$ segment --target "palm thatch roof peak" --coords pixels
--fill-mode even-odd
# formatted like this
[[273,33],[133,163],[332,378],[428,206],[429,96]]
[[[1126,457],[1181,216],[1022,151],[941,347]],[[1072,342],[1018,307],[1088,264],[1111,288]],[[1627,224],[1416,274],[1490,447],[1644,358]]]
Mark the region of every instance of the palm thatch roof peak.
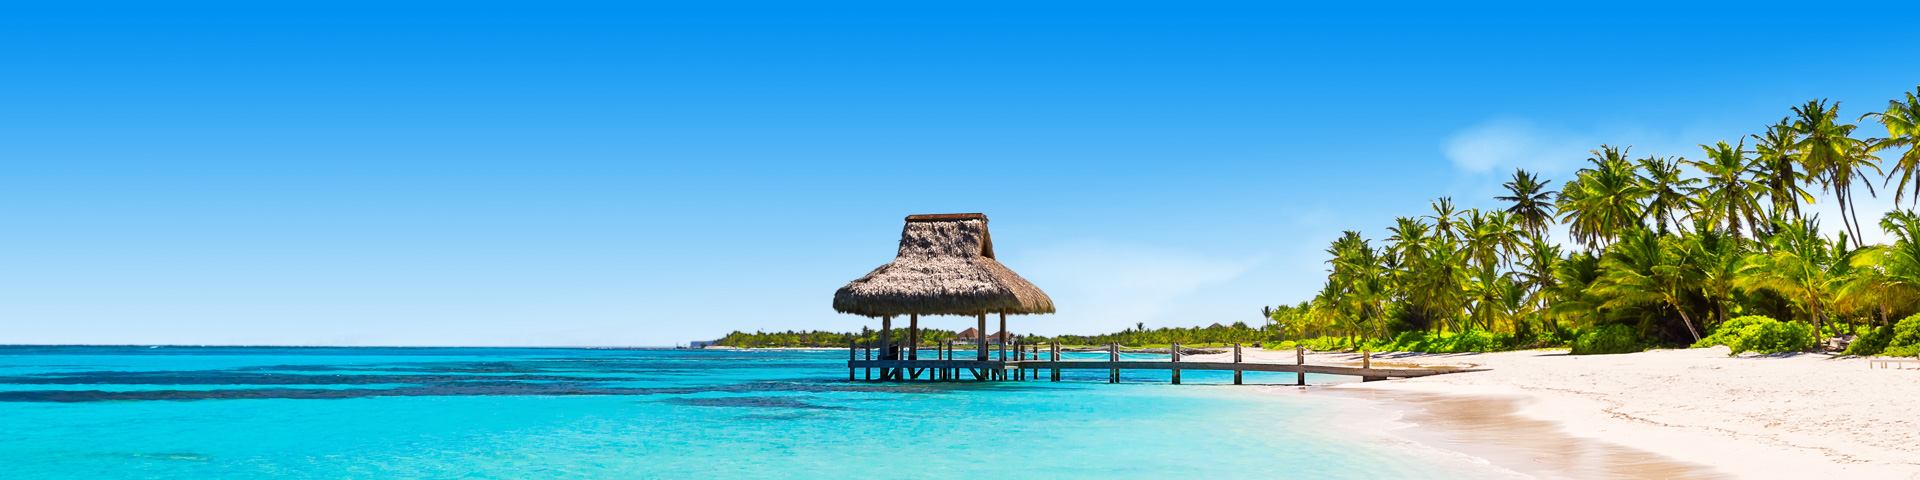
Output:
[[972,315],[1001,312],[1012,314],[1035,314],[1054,313],[1054,305],[1045,293],[997,261],[984,213],[913,215],[906,217],[896,259],[835,291],[833,306],[837,312],[874,317],[910,315]]

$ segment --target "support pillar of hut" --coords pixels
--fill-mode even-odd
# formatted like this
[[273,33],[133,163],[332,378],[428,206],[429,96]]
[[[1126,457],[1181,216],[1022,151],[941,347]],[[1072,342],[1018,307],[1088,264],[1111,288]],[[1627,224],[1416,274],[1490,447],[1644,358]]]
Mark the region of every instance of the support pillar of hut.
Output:
[[891,316],[884,316],[879,340],[882,360],[894,360],[890,357],[891,351],[890,345],[891,323]]
[[989,361],[989,357],[986,336],[986,317],[984,313],[980,313],[977,317],[978,322],[976,340],[978,356],[977,361]]
[[996,336],[996,342],[1000,349],[999,356],[999,360],[1003,362],[1007,360],[1007,350],[1009,333],[1007,330],[1006,313],[1003,309],[999,314],[999,324],[1000,332]]
[[908,360],[917,360],[917,352],[919,343],[918,314],[910,314],[910,323],[908,335]]

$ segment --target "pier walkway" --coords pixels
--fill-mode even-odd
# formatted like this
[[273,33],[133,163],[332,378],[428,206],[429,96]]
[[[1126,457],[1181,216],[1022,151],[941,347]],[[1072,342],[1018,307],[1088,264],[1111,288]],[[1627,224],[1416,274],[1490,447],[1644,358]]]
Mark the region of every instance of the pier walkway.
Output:
[[[1363,354],[1361,366],[1305,364],[1303,351],[1296,351],[1298,361],[1292,364],[1241,362],[1240,346],[1233,346],[1233,361],[1182,362],[1181,348],[1176,344],[1166,360],[1122,360],[1118,345],[1108,346],[1108,360],[1064,360],[1058,346],[1047,346],[1044,352],[1040,346],[1018,346],[997,350],[1001,359],[953,359],[951,346],[935,349],[935,359],[895,359],[903,353],[897,349],[879,359],[872,359],[875,353],[871,348],[864,349],[865,359],[861,358],[862,349],[850,345],[849,380],[861,380],[859,373],[865,371],[864,381],[958,381],[1039,380],[1044,370],[1051,381],[1060,381],[1061,370],[1109,370],[1109,383],[1119,383],[1121,370],[1169,370],[1171,383],[1180,384],[1180,371],[1189,370],[1234,371],[1234,384],[1242,384],[1242,372],[1297,373],[1297,384],[1305,385],[1305,374],[1359,376],[1364,381],[1417,377],[1480,370],[1468,368],[1376,368],[1372,366],[1370,353]],[[919,352],[903,352],[911,358]],[[1014,358],[1007,359],[1010,350]]]

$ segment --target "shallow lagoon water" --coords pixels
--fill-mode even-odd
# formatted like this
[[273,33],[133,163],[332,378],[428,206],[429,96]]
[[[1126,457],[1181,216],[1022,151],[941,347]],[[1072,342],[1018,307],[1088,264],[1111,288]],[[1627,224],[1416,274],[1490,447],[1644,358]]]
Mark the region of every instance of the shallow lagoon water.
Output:
[[[1168,474],[1244,478],[1495,478],[1515,475],[1465,456],[1422,447],[1381,432],[1384,414],[1341,399],[1285,394],[1293,387],[1228,385],[1228,372],[1185,372],[1185,386],[1166,385],[1166,372],[1129,372],[1128,384],[1106,385],[1104,371],[1071,373],[1065,382],[871,384],[846,382],[845,351],[696,351],[480,348],[0,347],[0,477],[16,479],[122,478],[694,478],[950,478],[1033,473],[1055,478],[1165,478]],[[1247,374],[1249,383],[1290,383],[1291,374]]]

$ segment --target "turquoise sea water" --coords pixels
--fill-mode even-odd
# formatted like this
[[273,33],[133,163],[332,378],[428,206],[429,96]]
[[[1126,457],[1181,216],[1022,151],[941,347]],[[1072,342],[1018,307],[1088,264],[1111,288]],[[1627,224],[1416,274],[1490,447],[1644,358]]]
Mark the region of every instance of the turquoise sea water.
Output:
[[[257,478],[376,479],[390,478],[986,478],[1038,476],[1053,478],[1168,478],[1168,474],[1228,478],[1494,478],[1514,475],[1462,456],[1421,447],[1380,432],[1382,414],[1344,400],[1300,394],[1292,387],[1230,386],[1227,372],[1185,372],[1186,386],[1166,385],[1165,372],[1142,372],[1120,385],[1105,384],[1105,371],[1070,374],[1066,382],[872,384],[846,382],[845,351],[697,351],[479,348],[0,347],[0,479]],[[1251,383],[1289,383],[1291,374],[1247,374]]]

